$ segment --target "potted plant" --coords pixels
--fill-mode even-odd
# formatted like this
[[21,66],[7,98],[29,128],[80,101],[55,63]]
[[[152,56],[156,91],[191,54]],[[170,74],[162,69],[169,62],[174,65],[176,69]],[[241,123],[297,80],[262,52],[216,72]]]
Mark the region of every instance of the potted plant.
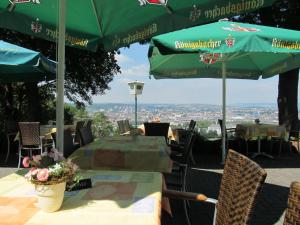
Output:
[[77,165],[73,163],[70,159],[65,159],[62,154],[57,151],[56,149],[52,149],[43,153],[40,155],[32,156],[32,159],[26,156],[23,160],[23,166],[27,168],[31,166],[31,168],[25,177],[28,181],[35,185],[35,189],[38,197],[38,204],[40,208],[44,211],[49,212],[53,212],[58,210],[61,206],[63,201],[65,188],[75,184],[78,180],[77,173],[79,169]]

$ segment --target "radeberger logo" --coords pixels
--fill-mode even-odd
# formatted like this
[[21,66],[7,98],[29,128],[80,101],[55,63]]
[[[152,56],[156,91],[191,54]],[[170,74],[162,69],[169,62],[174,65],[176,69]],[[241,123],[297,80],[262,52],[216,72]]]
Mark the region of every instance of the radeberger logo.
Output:
[[27,3],[32,2],[38,4],[40,4],[40,0],[9,0],[9,2],[13,4],[14,3]]
[[138,0],[141,6],[148,4],[159,5],[167,5],[167,1],[169,0]]
[[39,23],[39,19],[35,19],[37,20],[31,23],[31,30],[35,33],[40,33],[42,30],[42,24]]

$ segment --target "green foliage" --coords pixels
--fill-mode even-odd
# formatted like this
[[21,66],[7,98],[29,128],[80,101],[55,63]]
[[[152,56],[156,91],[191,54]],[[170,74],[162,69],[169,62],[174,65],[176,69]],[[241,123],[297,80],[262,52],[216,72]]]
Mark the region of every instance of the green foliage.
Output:
[[114,134],[115,133],[114,128],[111,122],[107,120],[109,119],[107,117],[103,112],[96,112],[93,116],[93,120],[92,129],[93,133],[96,137],[103,136],[109,136]]
[[210,130],[204,129],[200,129],[199,134],[204,137],[208,139],[211,138],[218,138],[219,136],[216,130]]
[[[81,107],[88,103],[90,104],[92,96],[102,94],[109,89],[108,85],[113,79],[114,75],[120,72],[120,68],[117,64],[115,57],[116,52],[106,52],[100,47],[97,52],[90,52],[74,48],[66,47],[66,65],[65,88],[65,95],[70,101],[74,102],[76,106]],[[35,83],[0,83],[0,90],[2,94],[0,97],[0,121],[9,120],[20,121],[39,121],[46,124],[50,120],[54,120],[55,116],[55,98],[56,84],[54,80],[49,82],[43,82],[39,84]],[[52,60],[56,60],[56,44],[16,32],[0,28],[0,39],[15,44],[34,50],[39,51]],[[68,106],[65,115],[66,123],[73,123],[73,110]],[[0,123],[0,129],[3,129],[3,124]]]
[[197,127],[202,128],[207,128],[214,123],[212,122],[214,121],[208,120],[200,120],[196,122],[197,126]]

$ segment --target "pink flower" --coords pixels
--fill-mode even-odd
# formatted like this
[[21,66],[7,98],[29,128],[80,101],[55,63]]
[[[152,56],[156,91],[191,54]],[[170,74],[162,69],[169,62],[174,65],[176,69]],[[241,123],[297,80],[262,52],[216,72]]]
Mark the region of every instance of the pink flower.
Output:
[[49,173],[48,169],[42,169],[38,171],[37,175],[37,179],[40,181],[47,181],[48,177],[49,177]]
[[38,173],[38,169],[34,167],[33,168],[32,167],[26,175],[25,174],[25,179],[30,180],[32,179],[30,178]]
[[35,155],[32,157],[34,162],[39,163],[40,162],[42,158],[41,155]]
[[39,171],[40,170],[34,167],[32,169],[31,167],[30,173],[31,171],[31,176],[37,175],[37,174]]
[[25,158],[24,156],[22,163],[25,168],[28,168],[30,164],[30,159],[27,155]]

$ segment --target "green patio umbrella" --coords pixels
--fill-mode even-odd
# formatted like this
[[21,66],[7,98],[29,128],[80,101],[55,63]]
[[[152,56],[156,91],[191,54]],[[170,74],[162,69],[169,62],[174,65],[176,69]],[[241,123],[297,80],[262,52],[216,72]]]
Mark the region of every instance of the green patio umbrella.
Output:
[[[266,78],[300,67],[300,32],[291,30],[248,24],[221,21],[215,23],[191,28],[159,36],[152,38],[149,50],[150,72],[156,79],[171,78],[175,79],[182,78],[223,78],[223,133],[225,133],[226,109],[226,78],[249,79],[259,79],[259,77]],[[223,137],[222,146],[222,159],[225,160],[225,137]]]
[[4,83],[13,82],[18,82],[41,81],[50,80],[56,78],[56,63],[44,57],[41,53],[11,44],[0,40],[0,82]]
[[0,27],[16,30],[31,35],[54,41],[58,40],[58,65],[57,88],[57,142],[59,149],[63,149],[63,93],[65,44],[70,46],[92,50],[96,50],[97,46],[101,44],[108,50],[117,48],[152,37],[159,34],[197,25],[202,24],[222,18],[249,12],[263,7],[272,5],[275,0],[68,0],[4,0],[0,2]]
[[[256,10],[260,8],[272,5],[275,0],[166,0],[70,0],[66,2],[66,45],[92,50],[96,50],[99,43],[103,44],[106,49],[114,49],[149,38],[156,35],[217,20],[218,19]],[[0,27],[12,29],[31,35],[52,41],[56,41],[58,37],[58,33],[57,28],[58,24],[59,0],[2,0],[0,3]]]

